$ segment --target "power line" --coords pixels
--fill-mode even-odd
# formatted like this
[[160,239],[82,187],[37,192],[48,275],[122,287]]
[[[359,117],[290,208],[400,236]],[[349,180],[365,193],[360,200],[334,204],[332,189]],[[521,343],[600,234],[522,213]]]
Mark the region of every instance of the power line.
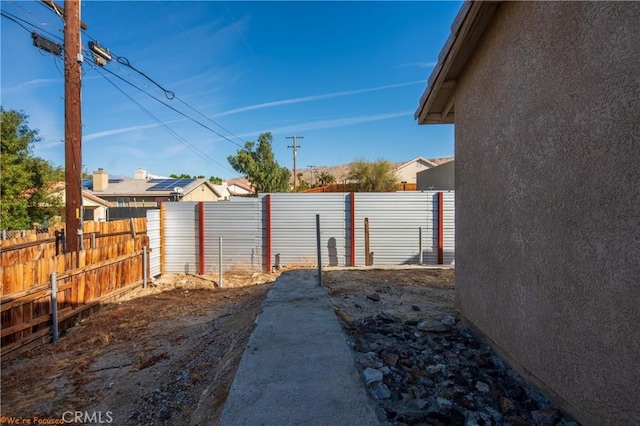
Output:
[[28,32],[30,33],[34,30],[28,28],[18,21],[19,20],[14,19],[6,14],[6,12],[2,11],[1,10],[0,15],[3,17],[10,20],[17,24]]
[[[241,143],[245,143],[241,138],[230,131],[181,99],[176,97],[174,92],[166,89],[146,74],[133,66],[127,58],[114,55],[116,62],[130,69],[139,74],[159,88],[169,100],[176,99],[190,109],[240,141]],[[175,112],[208,130],[223,139],[239,147],[240,149],[245,150],[244,146],[232,140],[208,126],[152,95],[129,81],[107,69],[102,68],[107,72],[169,108]],[[3,17],[12,21],[31,34],[34,28],[45,33],[58,40],[63,41],[62,37],[43,29],[38,25],[21,18],[9,12],[4,11],[0,11]],[[186,144],[222,167],[226,167],[192,145],[188,141],[183,140]],[[98,41],[84,30],[84,34],[92,40]],[[182,138],[168,127],[167,130],[174,133],[177,138]],[[66,51],[64,51],[65,58],[70,59]],[[144,108],[134,100],[129,98],[142,108]],[[85,53],[90,53],[88,52],[85,47]],[[23,24],[29,25],[32,29]],[[107,77],[101,73],[102,77]],[[120,90],[119,86],[114,86]],[[164,123],[159,122],[159,124],[164,125]],[[113,85],[112,81],[108,80]]]
[[126,97],[135,104],[157,123],[173,136],[188,147],[198,154],[225,169],[234,172],[226,166],[204,152],[173,130],[165,123],[157,117],[141,104],[134,99],[120,87],[110,80],[107,77],[99,68],[95,68],[98,73]]
[[[16,1],[12,0],[7,0],[11,5],[27,14],[32,16],[36,19],[40,20],[40,17],[36,16],[33,12],[20,6]],[[45,21],[40,23],[40,25],[49,25],[54,26],[54,24],[50,22]],[[41,4],[44,6],[43,2]]]
[[102,69],[107,72],[131,86],[135,88],[158,102],[164,105],[175,112],[199,125],[222,138],[244,150],[245,148],[241,145],[216,131],[208,126],[170,105],[158,98],[148,93],[134,84],[125,79],[104,67]]
[[[171,100],[176,99],[184,105],[225,132],[239,140],[241,144],[246,142],[241,138],[194,107],[188,104],[187,102],[176,96],[174,92],[166,89],[150,77],[145,73],[131,65],[130,61],[125,57],[119,56],[114,52],[110,52],[116,60],[116,63],[123,65],[129,68],[139,74],[159,88],[168,99]],[[85,31],[82,32],[95,43],[99,41]],[[214,132],[215,134],[232,143],[235,143],[224,136],[210,129],[209,130]],[[236,144],[237,145],[244,150],[244,146]],[[196,122],[201,125],[203,123]],[[129,73],[130,78],[132,77]]]
[[238,136],[218,123],[213,120],[181,99],[180,98],[176,96],[175,100],[176,99],[195,112],[201,116],[214,124],[224,131],[228,133],[237,139],[242,143],[246,142],[244,141]]
[[[59,40],[60,41],[64,41],[61,37],[42,28],[38,25],[21,18],[9,12],[4,11],[0,11],[0,14],[4,17],[16,23],[26,30],[31,33],[35,29],[47,34]],[[21,24],[21,22],[26,24],[32,27],[33,29],[28,28]]]

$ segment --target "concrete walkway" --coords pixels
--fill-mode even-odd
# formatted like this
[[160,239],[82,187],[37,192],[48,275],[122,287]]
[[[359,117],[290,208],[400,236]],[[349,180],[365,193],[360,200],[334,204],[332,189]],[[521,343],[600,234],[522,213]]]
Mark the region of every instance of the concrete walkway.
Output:
[[317,286],[317,271],[303,270],[283,273],[277,280],[263,302],[261,314],[256,318],[257,325],[249,340],[227,399],[220,422],[223,426],[255,425],[379,425],[374,406],[368,396],[337,318],[329,302],[325,288]]

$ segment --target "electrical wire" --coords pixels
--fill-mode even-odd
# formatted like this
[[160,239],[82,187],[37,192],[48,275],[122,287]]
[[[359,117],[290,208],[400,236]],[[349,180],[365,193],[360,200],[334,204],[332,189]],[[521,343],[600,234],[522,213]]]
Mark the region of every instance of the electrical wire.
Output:
[[102,71],[109,71],[101,67],[94,67],[95,70],[113,86],[132,102],[142,110],[151,118],[173,136],[189,148],[201,156],[228,171],[234,172],[232,170],[209,155],[180,135],[146,108],[127,93],[107,77]]
[[[175,137],[196,152],[229,171],[230,169],[208,155],[185,139],[174,131],[126,93],[105,76],[102,72],[98,71],[106,80],[149,115],[153,119]],[[179,110],[166,103],[106,68],[100,67],[105,71],[133,87],[179,114],[215,134],[225,140],[245,150],[244,146],[239,144]],[[63,39],[59,36],[43,29],[38,25],[21,18],[9,12],[0,10],[0,15],[5,18],[15,23],[29,33],[33,33],[35,29],[47,34],[54,38],[63,42]],[[141,75],[160,89],[169,100],[176,98],[175,93],[163,87],[145,73],[131,65],[127,58],[118,56],[114,56],[117,63],[121,64]],[[178,98],[178,101],[236,138],[243,142],[238,136],[214,121],[184,101]],[[89,57],[94,53],[83,47],[83,50]],[[63,75],[65,74],[59,68],[57,63],[54,57],[54,63],[59,72]],[[85,35],[97,43],[97,40],[83,31]],[[66,51],[63,52],[67,60],[71,60]],[[33,30],[22,24],[23,23],[32,26]],[[94,65],[92,68],[98,70]]]
[[[31,11],[20,6],[16,1],[12,0],[7,0],[8,4],[9,3],[17,9],[18,9],[27,14],[34,17],[35,19],[40,20],[40,17],[35,14]],[[47,25],[54,26],[54,24],[50,22],[41,22],[40,25]],[[43,2],[41,4],[44,6]]]
[[[4,17],[16,23],[26,30],[31,33],[36,29],[53,37],[60,41],[64,41],[61,37],[55,34],[43,29],[38,25],[34,24],[11,13],[6,11],[0,11],[0,14]],[[21,24],[21,22],[31,26],[34,29],[30,29]]]
[[213,120],[178,97],[176,96],[175,100],[176,99],[190,109],[217,126],[224,131],[228,133],[237,139],[242,143],[246,142],[232,132]]
[[[154,96],[127,80],[107,69],[103,68],[104,70],[128,84],[177,113],[206,129],[223,139],[233,144],[242,150],[246,150],[245,146],[232,140],[208,126]],[[165,95],[170,100],[176,98],[175,93],[164,88],[145,73],[132,66],[127,58],[114,55],[117,62],[131,69],[144,77],[158,87]],[[63,41],[60,37],[46,30],[41,29],[39,26],[16,16],[6,11],[0,11],[1,15],[17,24],[30,33],[34,32],[21,23],[22,22],[44,32],[61,41]],[[190,109],[206,119],[234,137],[244,144],[242,139],[227,129],[181,99],[177,97],[177,100]],[[92,40],[98,42],[95,38],[83,31],[83,33]],[[64,51],[65,56],[68,60],[72,59]],[[85,53],[94,53],[84,48]]]
[[[143,72],[132,66],[127,58],[121,56],[117,56],[114,52],[111,51],[112,56],[116,59],[116,63],[123,65],[127,67],[146,78],[149,81],[159,88],[162,93],[170,100],[176,99],[184,105],[213,124],[215,125],[225,132],[239,140],[242,145],[238,145],[244,149],[244,140],[235,134],[187,103],[183,100],[176,96],[174,92],[166,89]],[[82,32],[94,42],[98,43],[98,40],[93,37],[85,31]],[[215,133],[219,136],[228,141],[235,144],[235,142],[231,141],[224,136],[216,132]],[[134,77],[130,74],[126,74],[132,78]]]
[[116,61],[121,64],[128,67],[134,71],[141,75],[154,84],[163,91],[167,99],[171,100],[175,98],[175,93],[171,91],[166,89],[146,74],[140,70],[131,65],[129,60],[124,57],[115,57]]
[[160,103],[164,105],[175,112],[184,117],[215,134],[220,137],[237,146],[244,150],[244,146],[243,146],[232,140],[208,126],[170,105],[158,98],[148,93],[134,84],[104,67],[102,69],[117,78]]
[[25,26],[17,20],[10,17],[3,11],[1,11],[0,14],[3,17],[12,21],[27,31],[27,32],[32,33],[33,30],[30,29]]

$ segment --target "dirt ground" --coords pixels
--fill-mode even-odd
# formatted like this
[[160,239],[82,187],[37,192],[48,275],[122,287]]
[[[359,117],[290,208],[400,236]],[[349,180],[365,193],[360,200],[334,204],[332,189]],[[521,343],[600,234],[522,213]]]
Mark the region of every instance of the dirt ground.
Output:
[[[211,425],[217,422],[262,301],[276,275],[238,274],[224,276],[224,282],[229,288],[220,289],[215,286],[215,278],[167,274],[146,290],[141,289],[124,300],[104,306],[99,312],[81,321],[54,344],[44,344],[20,356],[2,360],[0,416],[24,419],[74,419],[78,411],[84,423],[112,420],[111,424],[150,425],[180,424]],[[342,318],[350,320],[374,314],[381,309],[408,317],[414,314],[410,307],[423,300],[422,306],[437,303],[438,309],[452,306],[453,271],[427,276],[420,270],[333,271],[325,273],[330,295]],[[422,290],[426,279],[434,286],[429,298]],[[366,297],[376,292],[382,297],[375,303]]]
[[381,311],[392,314],[403,320],[417,320],[433,314],[455,314],[454,303],[454,269],[436,269],[412,268],[410,269],[385,269],[330,271],[324,274],[324,284],[328,289],[328,294],[338,316],[347,323],[370,316],[375,316]]
[[0,424],[11,418],[52,421],[63,418],[67,420],[76,419],[76,412],[80,413],[78,424],[102,423],[139,425],[186,424],[212,425],[217,421],[264,297],[276,275],[227,274],[224,278],[225,289],[216,288],[213,278],[176,275],[164,276],[148,289],[140,289],[123,300],[105,306],[97,313],[81,321],[54,344],[44,344],[19,356],[2,358],[1,387]]

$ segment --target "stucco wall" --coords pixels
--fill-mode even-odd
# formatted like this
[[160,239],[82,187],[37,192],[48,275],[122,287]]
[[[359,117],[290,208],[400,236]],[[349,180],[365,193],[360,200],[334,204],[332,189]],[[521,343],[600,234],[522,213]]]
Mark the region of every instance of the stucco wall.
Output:
[[429,166],[419,161],[414,161],[409,164],[400,168],[395,171],[396,183],[404,182],[411,183],[416,183],[417,173],[424,170],[428,170]]
[[463,314],[507,353],[571,405],[581,421],[595,425],[640,425],[640,30],[640,3],[596,2],[509,2],[500,4],[493,21],[457,85],[455,109],[456,204],[456,262],[457,302]]
[[182,197],[181,201],[218,201],[219,197],[205,184],[203,183]]
[[455,161],[451,161],[417,173],[417,190],[426,190],[430,189],[441,190],[454,190],[455,176]]

